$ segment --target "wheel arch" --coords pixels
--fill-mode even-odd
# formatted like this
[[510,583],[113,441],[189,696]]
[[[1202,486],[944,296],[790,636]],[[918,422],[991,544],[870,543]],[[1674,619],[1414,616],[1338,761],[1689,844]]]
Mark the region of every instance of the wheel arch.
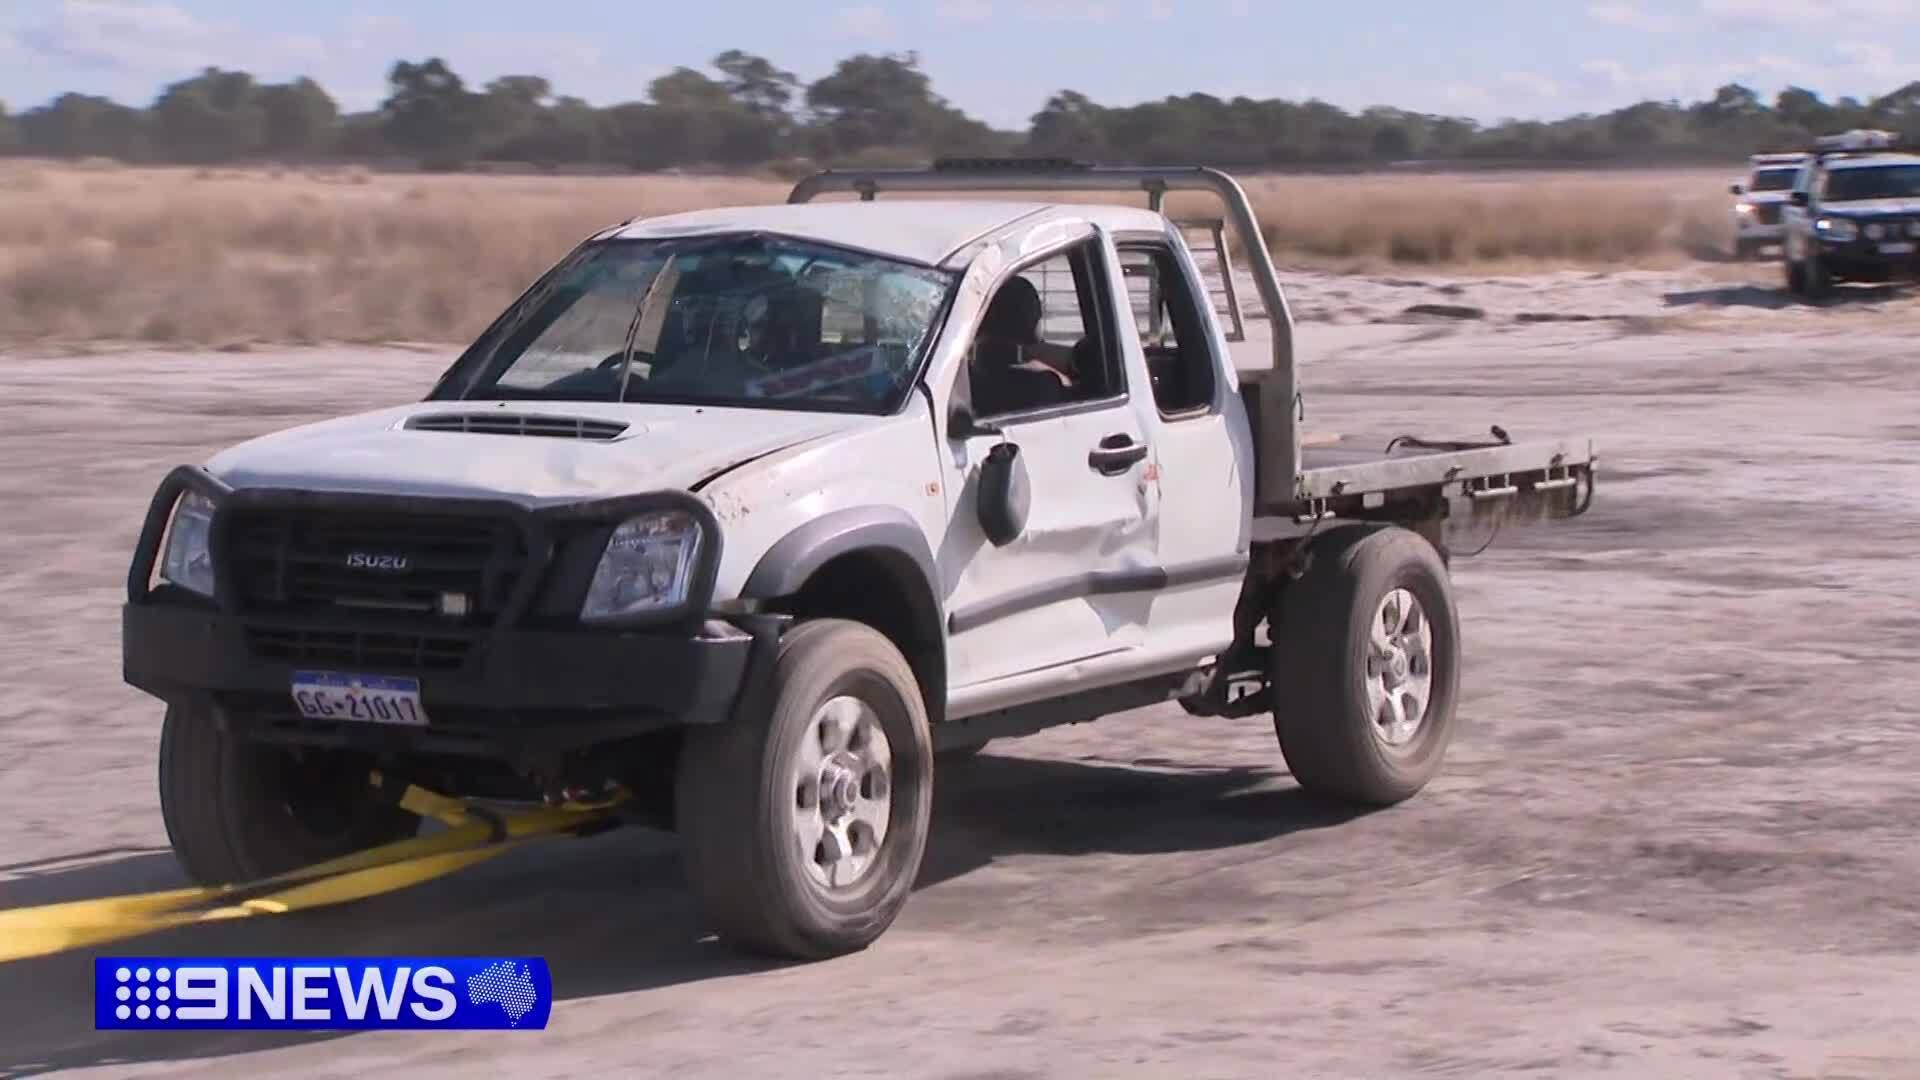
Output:
[[754,566],[740,592],[742,598],[760,602],[766,610],[803,617],[836,617],[857,620],[883,633],[900,649],[919,680],[930,723],[943,719],[946,699],[946,633],[937,586],[938,576],[930,546],[915,519],[896,507],[873,506],[842,509],[805,523],[772,545]]

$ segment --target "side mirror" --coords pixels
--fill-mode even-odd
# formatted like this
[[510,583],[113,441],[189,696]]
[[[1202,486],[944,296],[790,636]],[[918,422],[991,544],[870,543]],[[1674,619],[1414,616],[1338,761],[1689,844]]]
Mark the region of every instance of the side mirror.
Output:
[[1004,433],[998,426],[976,419],[969,405],[963,402],[955,402],[950,409],[948,420],[948,438],[962,440],[979,436],[1000,436]]
[[1019,536],[1027,523],[1031,502],[1030,484],[1017,444],[1003,442],[994,446],[980,465],[975,511],[983,533],[996,547],[1004,547]]
[[1730,194],[1737,196],[1744,194],[1744,185],[1739,183],[1735,183],[1730,186]]
[[1796,207],[1804,208],[1810,206],[1810,197],[1808,192],[1804,191],[1795,191],[1789,196],[1789,200],[1792,205]]

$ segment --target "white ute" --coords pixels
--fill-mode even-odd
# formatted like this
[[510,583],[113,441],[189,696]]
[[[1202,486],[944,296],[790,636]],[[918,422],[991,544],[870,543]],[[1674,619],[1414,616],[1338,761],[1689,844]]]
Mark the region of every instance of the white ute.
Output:
[[[366,780],[372,770],[464,797],[539,802],[630,792],[635,813],[681,834],[689,880],[720,937],[747,951],[813,959],[865,948],[906,903],[928,838],[937,753],[1172,700],[1196,717],[1268,715],[1294,779],[1312,794],[1367,807],[1408,799],[1436,773],[1454,730],[1462,654],[1443,526],[1574,516],[1591,501],[1594,453],[1586,440],[1435,442],[1405,437],[1302,447],[1290,316],[1247,198],[1231,176],[1204,167],[1106,168],[1067,162],[961,161],[925,169],[822,173],[800,183],[786,205],[718,209],[629,222],[590,237],[520,298],[449,368],[425,401],[270,434],[169,474],[154,497],[132,564],[124,620],[125,678],[166,703],[159,793],[172,846],[191,877],[208,884],[253,880],[410,834],[417,824]],[[1169,191],[1217,196],[1209,283],[1180,223],[1161,212]],[[876,197],[880,195],[1084,190],[1143,195],[1147,206]],[[1234,347],[1262,348],[1240,308],[1231,255],[1243,252],[1265,310],[1264,368],[1238,371]]]

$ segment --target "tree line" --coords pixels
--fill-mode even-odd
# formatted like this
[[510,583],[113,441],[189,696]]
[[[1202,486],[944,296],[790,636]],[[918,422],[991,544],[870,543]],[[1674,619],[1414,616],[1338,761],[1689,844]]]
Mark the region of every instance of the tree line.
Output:
[[1736,83],[1695,104],[1661,100],[1549,122],[1512,120],[1483,125],[1467,118],[1380,107],[1353,113],[1324,102],[1184,95],[1128,106],[1104,106],[1073,90],[1054,94],[1021,131],[999,130],[972,117],[935,92],[915,53],[853,55],[811,84],[761,57],[730,49],[703,70],[682,67],[651,81],[645,99],[602,107],[559,93],[545,77],[512,74],[473,88],[441,58],[394,63],[387,96],[377,109],[349,114],[311,78],[269,85],[244,72],[212,68],[168,86],[142,109],[74,92],[14,116],[0,103],[0,154],[208,165],[253,162],[393,161],[447,171],[495,161],[540,167],[639,170],[904,164],[944,155],[1032,154],[1116,163],[1200,162],[1238,168],[1354,167],[1421,160],[1523,164],[1553,161],[1635,164],[1728,161],[1757,151],[1803,147],[1814,135],[1862,126],[1892,129],[1920,142],[1920,80],[1870,101],[1848,97],[1829,102],[1811,90],[1791,86],[1770,100]]

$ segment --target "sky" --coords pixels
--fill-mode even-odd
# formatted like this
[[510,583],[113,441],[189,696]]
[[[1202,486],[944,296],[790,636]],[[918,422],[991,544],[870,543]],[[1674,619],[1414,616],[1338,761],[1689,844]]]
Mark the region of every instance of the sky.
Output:
[[1380,104],[1491,121],[1600,112],[1647,98],[1697,100],[1736,80],[1770,95],[1786,85],[1802,85],[1828,97],[1880,95],[1920,76],[1920,0],[1358,0],[1345,4],[1314,0],[797,0],[390,0],[0,0],[0,101],[16,113],[73,90],[144,105],[166,84],[210,66],[242,69],[272,81],[311,75],[349,109],[373,108],[384,97],[386,73],[394,59],[444,56],[472,86],[502,74],[543,74],[564,92],[601,104],[644,99],[649,80],[677,66],[700,67],[730,47],[763,55],[808,81],[829,73],[837,59],[859,52],[918,52],[938,94],[995,126],[1019,129],[1059,89],[1075,89],[1104,104],[1119,105],[1190,92],[1322,100],[1353,110]]

